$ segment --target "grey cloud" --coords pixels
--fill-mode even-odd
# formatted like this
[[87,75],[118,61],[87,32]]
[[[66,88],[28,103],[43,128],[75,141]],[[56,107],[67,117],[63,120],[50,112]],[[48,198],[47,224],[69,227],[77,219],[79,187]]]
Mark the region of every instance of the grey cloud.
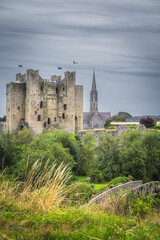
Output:
[[[51,74],[58,73],[57,66],[61,64],[64,70],[77,70],[77,82],[84,85],[84,110],[87,111],[89,107],[89,93],[91,84],[93,64],[96,66],[97,85],[99,90],[100,102],[100,107],[101,111],[111,110],[115,113],[123,109],[133,114],[148,113],[158,114],[159,110],[158,101],[160,97],[157,92],[159,88],[160,66],[160,4],[159,0],[136,0],[132,1],[128,0],[70,0],[66,1],[62,0],[30,0],[26,1],[22,0],[1,0],[0,5],[0,99],[1,104],[0,115],[5,114],[5,83],[15,79],[15,75],[19,70],[23,71],[27,68],[34,68],[39,69],[42,77],[49,78]],[[72,60],[75,59],[79,62],[78,66],[73,66]],[[18,64],[23,64],[25,69],[17,69]],[[148,97],[147,104],[142,100]],[[134,88],[136,93],[131,93]]]

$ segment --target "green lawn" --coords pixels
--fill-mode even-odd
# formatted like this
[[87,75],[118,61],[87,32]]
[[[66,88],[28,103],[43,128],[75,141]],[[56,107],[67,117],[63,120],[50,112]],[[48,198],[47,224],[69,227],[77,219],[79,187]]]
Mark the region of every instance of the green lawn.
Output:
[[[91,185],[92,182],[88,183],[87,179],[87,176],[79,176],[75,178],[77,179],[73,182],[85,183],[83,182],[87,183],[89,184],[87,185]],[[99,190],[105,188],[106,187],[108,182],[103,182],[101,183],[92,183],[94,184],[94,188],[95,190]]]

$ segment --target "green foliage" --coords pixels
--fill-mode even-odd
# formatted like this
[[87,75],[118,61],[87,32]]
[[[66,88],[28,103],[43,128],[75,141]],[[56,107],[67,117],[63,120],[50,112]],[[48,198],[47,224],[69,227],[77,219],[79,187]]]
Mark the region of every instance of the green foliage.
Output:
[[132,176],[127,177],[123,176],[120,176],[122,177],[118,177],[116,178],[111,180],[107,185],[108,187],[112,187],[112,188],[117,186],[121,183],[122,184],[126,183],[134,179],[133,178]]
[[91,182],[94,183],[99,183],[104,181],[104,180],[100,171],[96,170],[92,170],[89,175],[91,179]]
[[107,119],[104,126],[106,127],[104,128],[108,128],[109,127],[111,122],[124,122],[127,120],[125,119],[132,116],[130,114],[126,114],[118,115],[118,114],[111,117],[112,118]]
[[141,132],[137,131],[133,131],[135,132],[125,133],[121,136],[121,144],[120,151],[122,167],[122,173],[127,176],[127,175],[131,175],[136,179],[144,179],[146,175],[146,168],[145,164],[146,154],[146,150],[143,145],[142,142],[142,137]]
[[128,126],[128,129],[136,129],[136,126],[132,125]]
[[76,184],[72,187],[67,196],[67,197],[69,200],[69,202],[73,205],[77,205],[79,206],[84,204],[89,201],[92,194],[93,190],[89,184],[87,183],[80,183]]
[[156,125],[153,127],[152,128],[156,130],[160,130],[160,125]]
[[114,126],[110,126],[106,129],[113,130],[111,129],[116,129],[116,127]]
[[121,168],[119,160],[119,142],[118,138],[116,138],[110,135],[106,134],[100,137],[99,145],[96,150],[97,155],[97,159],[96,166],[98,169],[102,171],[102,175],[103,177],[106,181],[110,181],[113,178],[118,177],[118,176],[120,172],[120,168]]
[[151,180],[160,180],[160,133],[156,131],[146,131],[148,132],[144,133],[143,140],[143,145],[146,150],[146,157],[145,161],[147,172],[147,178],[149,178]]
[[0,122],[6,122],[6,116],[5,115],[2,117],[0,117]]
[[[145,218],[143,218],[139,215],[135,213],[135,217],[130,215],[126,216],[119,216],[115,214],[110,215],[106,212],[101,211],[95,206],[91,208],[84,207],[79,208],[72,206],[56,208],[56,207],[51,211],[46,211],[42,213],[41,211],[35,211],[28,208],[16,201],[14,202],[9,201],[0,199],[0,204],[1,208],[0,215],[0,235],[1,239],[8,239],[39,240],[45,239],[50,240],[56,239],[63,240],[74,239],[72,240],[103,239],[122,240],[126,239],[135,240],[141,239],[146,240],[152,239],[159,240],[160,232],[159,214],[153,211],[148,214],[144,214]],[[145,206],[141,207],[139,202],[137,208],[140,213],[145,211]]]
[[62,162],[68,165],[68,167],[72,168],[73,167],[75,163],[74,158],[77,160],[76,158],[78,154],[76,151],[76,140],[71,136],[67,133],[57,129],[53,132],[46,132],[40,135],[36,136],[23,152],[22,159],[21,161],[16,164],[17,174],[21,176],[22,180],[31,168],[32,165],[38,160],[42,161],[42,166],[45,166],[45,163],[49,160],[51,166],[54,163],[56,163],[58,167]]
[[140,119],[140,124],[142,124],[147,128],[148,128],[152,127],[156,125],[156,122],[154,118],[147,116],[148,117],[144,117]]
[[80,161],[78,169],[78,171],[77,171],[79,175],[87,175],[90,169],[93,164],[95,156],[94,152],[95,148],[95,135],[92,131],[88,131],[84,137],[83,136],[83,140],[84,144],[81,144],[80,147]]
[[0,169],[2,169],[2,170],[11,166],[15,164],[18,159],[19,161],[20,156],[19,155],[19,149],[17,145],[16,144],[15,138],[14,134],[13,134],[9,132],[2,132],[2,134],[0,136]]

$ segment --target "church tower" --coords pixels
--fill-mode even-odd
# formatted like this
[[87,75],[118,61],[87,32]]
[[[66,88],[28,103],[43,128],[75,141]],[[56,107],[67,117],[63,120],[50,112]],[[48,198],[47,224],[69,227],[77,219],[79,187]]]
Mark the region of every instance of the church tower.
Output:
[[98,112],[98,92],[96,88],[96,83],[95,74],[95,70],[93,70],[93,77],[92,84],[92,88],[90,92],[90,112]]

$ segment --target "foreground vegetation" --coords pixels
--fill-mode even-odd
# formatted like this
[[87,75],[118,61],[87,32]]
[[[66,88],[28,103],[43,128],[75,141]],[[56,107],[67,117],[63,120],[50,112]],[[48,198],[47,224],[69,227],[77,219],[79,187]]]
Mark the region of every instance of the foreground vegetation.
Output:
[[[37,175],[37,173],[40,168],[39,162],[36,162],[24,183],[18,182],[14,179],[7,180],[5,175],[1,176],[0,189],[0,239],[4,240],[13,239],[21,239],[25,240],[32,239],[42,240],[63,239],[85,239],[127,239],[159,239],[160,235],[160,220],[159,205],[160,201],[152,196],[148,198],[144,196],[139,200],[133,193],[126,198],[121,194],[107,202],[98,206],[80,206],[83,201],[82,190],[84,193],[84,186],[72,184],[68,185],[70,175],[67,169],[62,165],[54,172],[55,166],[46,166],[46,170]],[[80,190],[77,196],[78,188]]]
[[[53,132],[46,131],[45,133],[34,137],[31,131],[25,129],[15,135],[11,133],[7,132],[0,135],[0,239],[5,240],[16,239],[14,240],[37,239],[42,240],[63,239],[116,239],[127,239],[131,240],[136,239],[160,239],[160,214],[159,210],[160,202],[159,198],[141,196],[141,199],[137,198],[134,192],[126,196],[122,193],[104,202],[98,206],[91,206],[85,205],[91,198],[105,190],[134,179],[143,179],[144,181],[159,180],[160,174],[160,132],[154,131],[143,133],[131,129],[117,138],[107,135],[99,136],[99,142],[98,147],[95,143],[95,137],[92,132],[88,132],[82,141],[77,135],[72,135],[58,129]],[[92,181],[86,180],[89,175]]]
[[114,137],[108,134],[103,134],[99,136],[98,147],[95,143],[96,139],[94,133],[89,131],[82,139],[82,141],[78,135],[72,135],[64,131],[58,129],[52,132],[47,131],[42,134],[34,137],[30,130],[24,130],[15,135],[6,131],[0,135],[0,170],[7,169],[7,174],[13,174],[20,179],[24,181],[33,164],[39,159],[42,163],[42,169],[46,162],[49,161],[49,165],[56,164],[58,167],[62,162],[67,165],[69,169],[71,169],[73,177],[76,176],[90,176],[93,183],[98,182],[103,182],[112,180],[114,178],[122,176],[132,176],[136,181],[141,179],[145,182],[156,180],[160,180],[160,132],[153,130],[145,132],[141,132],[134,129],[129,129],[118,137]]

